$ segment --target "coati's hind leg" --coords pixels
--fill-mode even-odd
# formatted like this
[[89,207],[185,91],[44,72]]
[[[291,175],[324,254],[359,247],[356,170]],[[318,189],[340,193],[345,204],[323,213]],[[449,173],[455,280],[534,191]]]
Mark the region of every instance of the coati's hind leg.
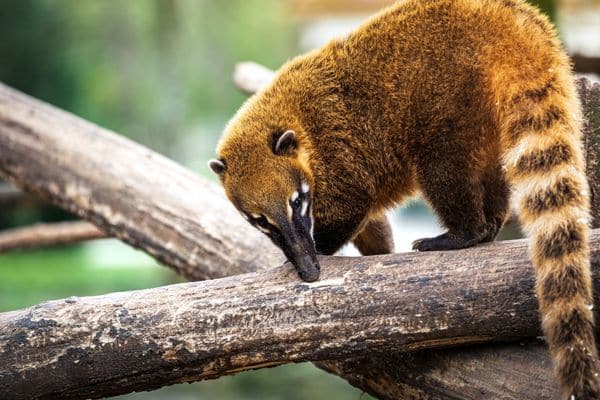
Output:
[[413,250],[426,251],[459,249],[472,246],[491,236],[494,229],[487,223],[483,207],[484,191],[480,181],[481,173],[464,159],[459,156],[453,157],[446,156],[438,159],[422,159],[422,168],[418,168],[418,177],[421,190],[448,231],[436,237],[420,239],[413,242]]
[[393,253],[394,246],[391,227],[385,214],[368,221],[360,233],[354,237],[352,241],[353,243],[362,255],[372,255]]
[[485,174],[482,180],[484,191],[483,207],[486,221],[490,227],[490,232],[481,242],[489,242],[494,240],[503,226],[506,219],[509,207],[509,201],[510,191],[503,172],[499,163]]

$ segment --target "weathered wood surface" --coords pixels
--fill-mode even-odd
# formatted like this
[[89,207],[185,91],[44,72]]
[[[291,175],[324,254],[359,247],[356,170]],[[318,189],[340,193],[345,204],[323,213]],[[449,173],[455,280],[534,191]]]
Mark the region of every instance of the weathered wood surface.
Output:
[[[108,135],[109,140],[105,140],[104,131],[92,126],[96,133],[92,136],[94,140],[84,140],[84,144],[78,147],[85,148],[86,154],[77,155],[82,159],[86,157],[94,159],[97,155],[105,161],[99,160],[88,161],[100,169],[98,180],[109,179],[123,180],[129,183],[127,194],[132,199],[137,199],[141,196],[154,196],[141,187],[149,181],[138,182],[134,179],[129,179],[129,173],[137,178],[137,168],[131,168],[130,162],[141,162],[139,169],[149,167],[153,172],[162,169],[156,165],[155,161],[163,158],[155,155],[148,150],[141,149],[151,155],[147,159],[148,164],[141,159],[135,157],[128,161],[127,157],[117,157],[113,160],[106,160],[112,152],[116,152],[116,148],[110,147],[120,145],[122,139],[113,142],[113,135]],[[348,371],[352,370],[355,375],[341,375],[352,381],[358,382],[359,387],[382,398],[397,398],[398,391],[406,387],[398,377],[405,375],[405,370],[417,371],[416,367],[407,362],[405,369],[403,365],[396,365],[396,360],[401,358],[386,350],[385,354],[372,358],[370,364],[365,364],[367,369],[362,369],[362,382],[356,380],[356,372],[361,370],[360,365],[356,365],[352,360],[338,364],[340,370]],[[216,277],[236,273],[236,269],[243,270],[248,267],[247,258],[260,252],[262,247],[258,246],[246,254],[239,254],[235,253],[239,249],[246,251],[242,245],[238,247],[238,243],[245,243],[254,237],[261,239],[260,234],[252,230],[245,229],[247,224],[234,213],[229,228],[233,227],[232,231],[226,232],[218,226],[214,227],[218,231],[219,235],[239,258],[240,265],[235,268],[218,268],[219,264],[212,265],[213,268],[202,270],[207,266],[201,263],[183,267],[178,270],[191,278],[198,277]],[[12,161],[13,165],[11,169],[4,169],[9,173],[16,171],[12,178],[31,189],[37,189],[38,193],[45,193],[44,186],[52,182],[52,172],[41,171],[50,177],[48,182],[36,178],[36,168],[30,168],[25,174],[21,169],[28,169],[29,165],[25,161],[22,166],[18,162],[18,158],[4,158],[3,147],[14,145],[23,146],[23,141],[11,139],[11,135],[18,135],[13,126],[5,127],[5,114],[15,119],[15,114],[11,114],[5,106],[10,102],[10,97],[15,95],[14,91],[0,87],[0,172],[5,167],[5,163]],[[79,201],[78,196],[73,196],[73,192],[56,190],[54,201],[84,216],[92,216],[94,220],[103,219],[106,226],[110,226],[113,233],[120,233],[120,237],[130,237],[127,224],[120,223],[119,219],[110,221],[106,216],[111,214],[101,210],[89,210],[98,204],[95,193],[86,201]],[[422,379],[415,379],[412,383],[415,391],[424,390],[430,391],[429,387],[437,385],[439,393],[443,393],[446,387],[461,387],[451,379],[453,375],[446,371],[435,370],[435,366],[441,361],[437,359],[429,368],[422,367],[419,371],[423,371]],[[424,398],[478,398],[470,396],[470,387],[477,388],[491,372],[487,369],[478,369],[478,379],[472,379],[473,375],[469,373],[474,367],[479,368],[481,364],[470,364],[466,363],[461,373],[461,364],[455,364],[456,373],[463,378],[457,382],[463,384],[462,395],[449,391],[446,397],[433,396]],[[201,224],[203,219],[227,209],[229,205],[220,197],[218,202],[202,203],[205,207],[201,210],[196,210],[197,223]],[[77,129],[82,128],[89,129],[89,124],[82,122],[69,114],[64,122],[63,130],[72,131],[70,137],[77,140]],[[178,194],[184,197],[191,194],[198,194],[195,187],[184,187],[179,191],[168,191],[162,198],[170,205],[176,205],[179,199],[168,197]],[[140,247],[145,248],[165,238],[172,229],[160,229],[153,232],[148,229],[143,232],[154,239],[152,242],[139,241]],[[520,351],[517,346],[501,351],[495,351],[498,355],[491,355],[483,347],[478,356],[481,360],[487,357],[497,357],[510,358],[515,351]],[[60,153],[53,152],[45,165],[57,174],[56,168],[63,168]],[[104,169],[111,170],[110,164],[115,162],[120,163],[125,162],[126,167],[118,167],[126,175],[120,176],[114,176],[104,173]],[[178,244],[172,252],[178,253],[178,259],[183,260],[190,257],[191,247]],[[23,95],[17,95],[26,105],[25,110],[30,109],[32,114],[36,114],[40,103],[30,99]],[[49,125],[56,130],[60,130],[60,117],[66,114],[57,111],[48,106],[43,106],[44,114],[58,113],[59,117],[54,115],[55,124]],[[123,215],[127,215],[130,200],[110,204],[111,208]],[[210,230],[198,230],[191,233],[190,237],[202,247],[205,233],[210,235]],[[26,142],[20,152],[39,152],[44,157],[44,146],[34,146],[26,147],[32,143]],[[534,390],[526,391],[509,398],[534,399],[540,398]],[[17,114],[17,122],[26,127],[29,123],[28,113]],[[187,218],[185,214],[188,210],[184,207],[173,211],[176,220],[180,217]],[[163,173],[171,175],[175,173],[169,169],[173,166],[177,172],[181,168],[170,162]],[[158,201],[150,205],[145,217],[151,220],[154,216],[153,208]],[[527,363],[522,363],[521,376],[527,376],[529,369]],[[372,379],[377,370],[370,368],[378,365],[386,366],[379,371],[378,379]],[[101,148],[107,149],[105,153],[99,153],[91,149],[96,149],[95,142],[101,143]],[[38,135],[45,135],[46,128],[42,122],[38,129]],[[505,385],[501,379],[496,383],[496,389],[501,391]],[[80,179],[87,185],[92,186],[86,179],[93,179],[84,174]],[[449,352],[445,361],[452,362],[454,354]],[[550,370],[546,370],[547,382],[552,383]],[[226,265],[233,257],[227,253],[224,264]],[[59,149],[69,152],[68,145],[64,144]],[[536,359],[531,357],[529,365],[535,365]],[[74,127],[69,125],[72,120],[79,121]],[[424,380],[428,381],[430,386],[421,386]],[[218,190],[212,189],[217,196],[222,196]],[[142,221],[146,224],[155,223],[157,221]],[[107,187],[106,183],[99,182],[101,187]],[[147,382],[148,388],[154,387],[151,382]],[[253,265],[262,268],[263,264],[256,263]],[[218,253],[213,256],[217,259],[222,255]],[[333,363],[328,363],[328,367],[334,367]],[[209,242],[215,238],[208,236]],[[190,269],[200,269],[190,273]],[[55,139],[51,134],[50,142]],[[479,351],[479,347],[470,351]],[[145,201],[153,201],[152,197]],[[158,215],[162,215],[159,207]],[[427,364],[426,359],[420,361]],[[595,209],[596,216],[599,209]],[[177,225],[177,220],[172,223]],[[490,381],[490,386],[495,383]],[[482,399],[490,397],[482,396]],[[164,247],[158,249],[163,251]]]
[[24,227],[0,231],[0,253],[16,249],[23,249],[43,246],[58,245],[94,239],[105,238],[106,234],[96,227],[96,226],[85,221],[73,221],[75,222],[42,223]]
[[585,119],[584,130],[586,157],[586,172],[590,186],[591,192],[591,202],[593,219],[592,226],[596,227],[600,227],[600,82],[591,83],[588,79],[579,79],[577,83],[581,101],[583,106]]
[[[181,275],[193,280],[226,276],[256,270],[257,266],[275,266],[281,259],[280,254],[264,235],[256,235],[253,230],[226,201],[220,189],[168,159],[125,138],[0,84],[0,172],[24,190],[32,192],[97,225],[101,230],[149,253],[162,262],[176,269]],[[235,241],[228,240],[233,231],[238,235]],[[219,213],[206,212],[218,208]]]
[[371,392],[377,396],[383,392],[386,399],[434,400],[459,399],[482,400],[500,399],[507,400],[550,400],[560,398],[554,377],[551,373],[552,365],[547,349],[541,340],[529,339],[516,344],[508,343],[499,343],[457,348],[426,350],[408,353],[382,353],[336,363],[338,369],[332,371],[359,388],[372,388]]
[[[526,241],[520,240],[494,243],[458,252],[432,253],[410,253],[358,258],[327,257],[322,259],[322,279],[313,283],[301,282],[289,264],[271,270],[215,280],[175,285],[154,289],[48,302],[28,309],[0,314],[0,398],[74,398],[97,397],[147,389],[173,383],[210,378],[247,369],[306,360],[341,360],[363,353],[385,353],[392,348],[398,352],[535,336],[540,333],[537,306],[533,292],[534,276],[526,255]],[[600,272],[600,230],[594,230],[592,238],[594,269]]]

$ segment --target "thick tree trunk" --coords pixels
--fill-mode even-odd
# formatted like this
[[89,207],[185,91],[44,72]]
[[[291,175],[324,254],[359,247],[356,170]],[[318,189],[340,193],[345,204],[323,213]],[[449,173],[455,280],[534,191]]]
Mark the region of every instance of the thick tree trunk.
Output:
[[[8,88],[0,86],[0,171],[9,176],[21,186],[48,197],[58,204],[100,225],[102,229],[150,252],[189,278],[218,277],[266,267],[279,255],[259,233],[253,230],[234,212],[218,190],[169,161],[135,144],[77,118],[31,99]],[[500,348],[473,348],[466,352],[446,352],[438,354],[436,359],[405,360],[404,364],[396,364],[402,357],[388,353],[357,360],[355,353],[342,363],[326,365],[330,369],[336,369],[354,384],[382,398],[396,398],[408,388],[414,393],[423,393],[422,398],[473,398],[472,393],[490,373],[489,369],[480,370],[476,380],[470,372],[471,366],[481,367],[476,361],[499,357],[510,362],[521,350],[517,344]],[[515,392],[514,398],[540,398],[535,391],[528,391],[526,387],[523,392]],[[139,388],[152,388],[161,385],[149,374]],[[522,374],[528,375],[532,362],[513,365]],[[468,352],[474,361],[461,369],[459,360]],[[419,371],[421,379],[406,380],[406,371]],[[109,365],[102,364],[95,372],[101,376]],[[462,390],[456,383],[456,373],[464,379]],[[512,260],[511,265],[524,265],[525,255],[519,260]],[[452,365],[453,370],[437,369],[437,365]],[[551,371],[545,368],[546,382],[551,382]],[[500,380],[495,389],[508,391]],[[74,369],[77,365],[72,362],[68,374],[77,374]],[[596,95],[600,89],[588,87],[587,91]],[[125,380],[113,384],[131,388]],[[512,382],[513,374],[507,374],[503,377]],[[53,349],[50,341],[44,351]],[[530,298],[531,305],[535,311],[535,302]],[[428,296],[418,300],[427,303]],[[532,313],[530,324],[537,318]],[[288,279],[296,279],[291,272]],[[590,130],[596,136],[599,130]],[[597,173],[589,176],[596,180]],[[444,256],[442,252],[431,256]],[[103,394],[99,388],[95,395]]]
[[[527,258],[526,241],[496,242],[458,252],[432,253],[410,253],[358,258],[327,257],[322,259],[323,274],[320,280],[313,283],[301,282],[290,264],[261,272],[208,281],[168,286],[161,288],[49,302],[24,310],[0,314],[0,398],[74,398],[97,397],[147,389],[178,382],[211,378],[247,369],[308,360],[343,360],[360,354],[385,354],[391,348],[398,352],[537,336],[539,332],[537,304],[533,295],[534,275]],[[523,378],[510,384],[525,392],[523,398],[540,398],[539,389]],[[600,229],[592,234],[594,270],[600,272]],[[361,372],[365,365],[383,365],[372,355],[361,362]],[[447,366],[469,358],[469,353],[459,353]],[[546,364],[536,369],[550,376]],[[479,373],[474,375],[481,382],[490,377]],[[402,378],[399,383],[410,382],[410,375]],[[515,378],[516,363],[509,376]],[[512,360],[528,356],[521,353]]]

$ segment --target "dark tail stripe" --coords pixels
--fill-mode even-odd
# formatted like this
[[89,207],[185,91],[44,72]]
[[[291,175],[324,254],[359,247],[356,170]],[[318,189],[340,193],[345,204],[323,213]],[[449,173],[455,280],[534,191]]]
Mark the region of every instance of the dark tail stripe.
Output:
[[570,263],[558,269],[550,271],[541,284],[544,295],[542,301],[547,304],[551,304],[558,300],[569,300],[579,294],[587,292],[587,283],[585,275],[581,270],[581,267],[574,263]]
[[560,88],[556,86],[555,78],[553,78],[541,88],[531,89],[526,91],[521,94],[517,95],[512,99],[512,103],[516,104],[524,100],[530,100],[535,102],[539,102],[543,100],[548,97],[552,93],[556,93],[561,94],[562,92]]
[[578,340],[583,340],[587,343],[593,342],[593,337],[581,337],[587,333],[590,333],[594,331],[592,319],[587,315],[586,316],[588,310],[582,310],[578,308],[570,308],[562,314],[555,324],[547,327],[548,329],[547,335],[551,337],[552,342],[556,344],[559,347],[579,346]]
[[547,188],[542,192],[537,193],[526,198],[525,205],[528,211],[538,214],[550,210],[554,210],[575,202],[581,202],[580,189],[578,183],[571,178],[565,177],[556,182],[555,184]]
[[543,257],[550,259],[560,258],[564,256],[578,251],[582,251],[584,247],[584,233],[581,226],[572,222],[565,225],[562,225],[553,232],[542,235],[537,239],[536,248],[541,250]]
[[514,122],[510,128],[510,132],[513,139],[517,139],[523,133],[527,131],[543,131],[553,126],[558,121],[565,118],[564,111],[555,106],[550,106],[544,113],[543,115],[539,116],[526,115]]
[[516,167],[516,171],[520,173],[534,173],[547,172],[552,170],[557,166],[564,163],[568,163],[571,161],[572,155],[570,148],[565,144],[559,143],[548,147],[550,148],[535,151],[521,157],[517,163]]

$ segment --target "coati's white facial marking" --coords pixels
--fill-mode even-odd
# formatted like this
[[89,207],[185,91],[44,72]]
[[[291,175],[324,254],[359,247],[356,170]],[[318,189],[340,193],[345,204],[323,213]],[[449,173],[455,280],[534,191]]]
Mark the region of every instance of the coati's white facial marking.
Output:
[[314,240],[314,225],[313,212],[311,207],[310,214],[310,218],[311,224],[310,231],[310,235]]
[[290,202],[288,202],[287,207],[288,220],[292,221],[293,215],[293,210],[291,206],[292,203],[298,199],[299,195],[298,191],[294,191],[291,196],[290,198]]
[[[308,198],[305,198],[303,202],[301,210],[301,214],[302,216],[306,215],[306,214],[308,207]],[[301,185],[301,189],[304,194],[308,193],[310,189],[308,183],[303,181]],[[312,214],[312,208],[310,212],[311,230],[311,236],[313,236],[314,224],[314,222]]]
[[260,225],[255,225],[257,229],[261,231],[262,232],[267,234],[270,233],[270,230],[265,227],[264,227]]
[[304,216],[306,213],[308,206],[308,200],[305,199],[302,203],[301,215]]

